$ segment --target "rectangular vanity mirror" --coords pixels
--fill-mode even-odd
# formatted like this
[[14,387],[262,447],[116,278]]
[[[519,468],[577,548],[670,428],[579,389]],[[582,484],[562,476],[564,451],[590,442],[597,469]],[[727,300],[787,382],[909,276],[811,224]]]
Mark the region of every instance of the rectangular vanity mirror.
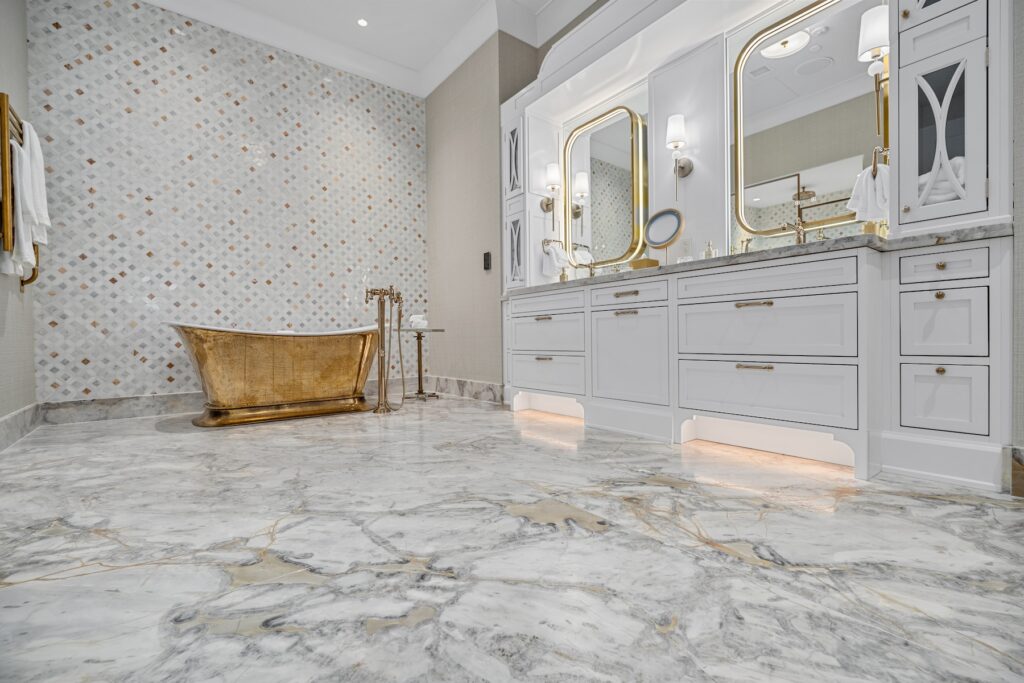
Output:
[[642,116],[628,106],[617,106],[577,127],[568,135],[563,151],[564,184],[563,219],[565,247],[574,266],[582,268],[598,268],[626,263],[638,257],[643,251],[642,229],[647,215],[647,193],[645,124]]
[[811,239],[824,239],[877,231],[877,223],[863,221],[848,207],[860,172],[884,161],[887,148],[887,46],[873,52],[861,51],[866,39],[861,25],[885,11],[883,0],[821,0],[806,6],[793,5],[786,17],[768,19],[740,49],[733,73],[734,102],[733,205],[732,241],[745,250],[775,247]]

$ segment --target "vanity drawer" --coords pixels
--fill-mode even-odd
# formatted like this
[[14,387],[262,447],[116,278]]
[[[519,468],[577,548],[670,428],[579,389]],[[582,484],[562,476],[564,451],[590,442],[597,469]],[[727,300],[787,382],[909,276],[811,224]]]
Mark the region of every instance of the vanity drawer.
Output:
[[670,372],[669,329],[669,312],[666,306],[598,311],[592,312],[592,394],[597,397],[669,406],[670,402],[669,376]]
[[678,326],[679,353],[694,354],[723,354],[807,356],[858,356],[858,294],[850,293],[780,297],[752,300],[689,304],[679,305]]
[[989,366],[901,364],[901,426],[980,435],[989,435]]
[[856,365],[843,365],[686,360],[679,360],[679,406],[685,408],[822,426],[856,429],[858,425],[858,369]]
[[913,256],[900,257],[900,284],[907,284],[979,278],[988,278],[990,273],[988,246],[983,248],[969,249]]
[[844,257],[810,262],[754,268],[743,270],[680,277],[677,281],[677,296],[682,299],[830,286],[853,285],[857,283],[857,257]]
[[900,293],[900,324],[901,356],[987,356],[989,352],[989,287],[970,287],[968,288],[904,292]]
[[528,317],[519,317],[511,319],[511,346],[514,351],[556,351],[583,352],[585,347],[585,313],[547,314]]
[[512,382],[515,387],[579,395],[585,394],[585,358],[580,356],[540,355],[512,354]]
[[663,280],[650,282],[637,282],[610,287],[596,288],[591,291],[591,306],[626,305],[636,303],[666,301],[668,297],[668,281]]
[[571,309],[583,309],[585,302],[584,289],[576,289],[571,291],[535,296],[515,297],[511,299],[511,312],[512,316],[525,315],[541,312]]

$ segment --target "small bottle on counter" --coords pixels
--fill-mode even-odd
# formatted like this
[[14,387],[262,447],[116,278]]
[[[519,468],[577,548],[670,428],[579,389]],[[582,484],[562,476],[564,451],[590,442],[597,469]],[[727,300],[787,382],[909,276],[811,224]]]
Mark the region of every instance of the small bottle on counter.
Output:
[[716,250],[714,249],[713,242],[709,241],[704,249],[702,257],[706,259],[712,258],[716,256]]

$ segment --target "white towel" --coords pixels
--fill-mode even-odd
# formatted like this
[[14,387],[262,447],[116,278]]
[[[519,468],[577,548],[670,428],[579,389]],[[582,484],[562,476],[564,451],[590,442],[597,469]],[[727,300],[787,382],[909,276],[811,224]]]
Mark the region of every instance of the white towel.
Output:
[[578,248],[574,250],[574,260],[579,265],[585,266],[594,263],[594,258],[591,252],[588,249]]
[[869,167],[863,170],[857,177],[847,208],[856,212],[857,221],[871,221],[876,222],[887,221],[889,217],[889,190],[890,170],[887,165],[879,164],[877,168],[877,175],[872,176],[872,169]]
[[45,164],[39,138],[32,125],[23,121],[24,149],[28,163],[26,179],[31,190],[31,201],[29,212],[34,220],[33,231],[33,241],[37,244],[47,245],[47,231],[51,224],[51,220],[49,215],[45,179]]
[[14,252],[0,251],[0,273],[22,278],[36,266],[32,235],[34,223],[25,210],[31,200],[31,191],[26,176],[27,156],[22,147],[12,140],[10,144],[12,161],[12,184],[14,195],[13,207],[14,227]]
[[556,277],[560,275],[563,268],[569,265],[569,258],[563,246],[558,243],[549,243],[543,246],[544,255],[542,261],[542,274],[546,277]]
[[[959,199],[960,195],[957,191],[952,179],[948,177],[945,169],[940,166],[939,171],[939,176],[929,191],[927,197],[921,197],[921,205],[930,205]],[[966,165],[964,156],[950,158],[950,166],[954,174],[957,184],[964,188]],[[926,190],[931,176],[930,172],[919,176],[918,185],[918,192],[919,196]]]
[[411,329],[424,329],[428,327],[428,322],[424,314],[417,314],[409,317],[408,322],[408,327]]

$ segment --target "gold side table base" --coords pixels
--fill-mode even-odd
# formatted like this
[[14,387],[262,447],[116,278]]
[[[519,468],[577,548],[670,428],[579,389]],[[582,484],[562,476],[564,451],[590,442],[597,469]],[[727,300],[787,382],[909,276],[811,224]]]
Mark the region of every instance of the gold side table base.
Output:
[[426,332],[443,332],[443,329],[422,329],[413,328],[402,331],[415,334],[417,357],[417,391],[412,394],[408,394],[403,398],[410,399],[416,399],[425,401],[431,398],[440,399],[439,394],[432,392],[426,392],[424,388],[423,347],[423,342]]
[[363,396],[350,398],[334,399],[264,406],[233,408],[214,408],[207,405],[203,414],[193,419],[192,424],[198,427],[219,427],[307,417],[311,417],[350,412],[366,412],[372,409]]

